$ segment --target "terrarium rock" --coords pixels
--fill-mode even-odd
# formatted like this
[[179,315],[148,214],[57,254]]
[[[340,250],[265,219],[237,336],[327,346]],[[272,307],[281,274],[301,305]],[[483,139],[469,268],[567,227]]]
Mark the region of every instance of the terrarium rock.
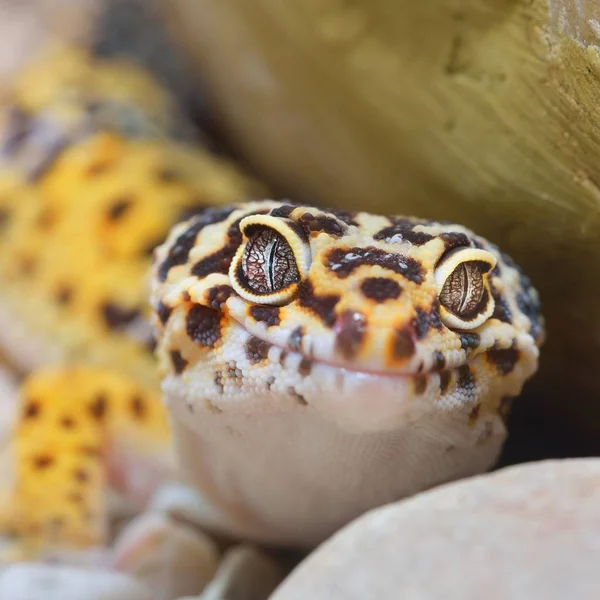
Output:
[[381,600],[529,600],[533,598],[593,600],[599,596],[600,580],[597,558],[600,547],[600,459],[589,458],[525,464],[443,486],[410,499],[371,511],[338,532],[299,565],[272,596],[270,600],[355,600],[369,598]]

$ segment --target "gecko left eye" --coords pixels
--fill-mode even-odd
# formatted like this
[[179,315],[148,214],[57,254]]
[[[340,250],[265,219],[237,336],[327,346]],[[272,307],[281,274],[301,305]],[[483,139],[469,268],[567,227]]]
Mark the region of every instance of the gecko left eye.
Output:
[[287,303],[295,296],[298,285],[306,275],[310,264],[310,249],[302,229],[291,220],[265,215],[252,215],[241,220],[240,229],[243,235],[243,241],[232,261],[229,273],[233,289],[243,298],[249,301],[262,304],[279,305]]
[[447,327],[464,330],[476,328],[490,318],[494,310],[494,301],[490,291],[488,277],[490,271],[496,266],[496,259],[492,254],[484,250],[469,248],[459,248],[450,252],[438,263],[434,275],[441,305],[440,310],[441,319]]

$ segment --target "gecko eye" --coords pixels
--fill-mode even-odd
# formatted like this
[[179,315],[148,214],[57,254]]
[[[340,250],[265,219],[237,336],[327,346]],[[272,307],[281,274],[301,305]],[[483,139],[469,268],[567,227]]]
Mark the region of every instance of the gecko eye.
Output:
[[234,290],[243,298],[249,301],[263,304],[280,305],[290,301],[294,297],[299,283],[306,275],[310,262],[310,250],[303,229],[290,220],[264,215],[255,215],[244,218],[240,223],[240,229],[243,235],[243,243],[238,249],[230,267],[230,277]]
[[435,279],[441,305],[440,310],[441,319],[448,327],[458,329],[473,329],[484,323],[492,314],[494,310],[494,302],[489,287],[488,274],[496,266],[496,259],[492,254],[484,250],[469,248],[458,248],[447,254],[437,266],[435,272]]

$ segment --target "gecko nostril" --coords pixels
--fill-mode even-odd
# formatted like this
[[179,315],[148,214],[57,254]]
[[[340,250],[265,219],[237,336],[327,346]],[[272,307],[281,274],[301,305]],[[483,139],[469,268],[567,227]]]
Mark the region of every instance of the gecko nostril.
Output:
[[334,326],[334,330],[336,334],[336,348],[341,355],[347,359],[353,358],[359,351],[365,335],[367,323],[366,317],[360,311],[347,310],[339,314],[336,319]]

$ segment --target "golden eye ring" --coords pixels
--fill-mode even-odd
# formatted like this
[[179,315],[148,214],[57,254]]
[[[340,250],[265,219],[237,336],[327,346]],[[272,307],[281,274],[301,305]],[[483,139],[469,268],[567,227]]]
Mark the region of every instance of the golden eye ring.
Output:
[[282,305],[292,300],[296,293],[299,283],[306,277],[311,261],[311,255],[307,237],[303,228],[291,220],[267,215],[251,215],[241,220],[240,224],[243,240],[232,261],[229,272],[232,287],[237,294],[249,302],[272,305]]
[[478,327],[490,318],[494,311],[495,305],[489,286],[489,273],[496,265],[496,259],[491,253],[484,250],[472,248],[458,248],[447,254],[436,267],[434,275],[440,304],[440,315],[443,323],[448,327],[454,329],[469,330]]

